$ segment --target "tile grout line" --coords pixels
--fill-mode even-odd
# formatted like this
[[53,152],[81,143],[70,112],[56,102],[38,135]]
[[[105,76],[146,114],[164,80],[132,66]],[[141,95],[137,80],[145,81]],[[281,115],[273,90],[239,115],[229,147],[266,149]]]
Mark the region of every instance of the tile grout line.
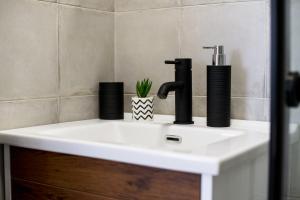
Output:
[[[266,49],[268,49],[266,46],[265,53],[266,57],[264,69],[264,97],[267,97],[267,73],[268,65],[267,67],[268,63],[268,50]],[[269,44],[268,39],[268,32],[269,28],[267,26],[268,22],[267,7],[266,3],[265,2],[264,7],[265,25],[264,29],[265,27],[266,30],[264,34],[264,37],[267,45]]]
[[101,10],[94,8],[85,7],[80,5],[75,5],[64,3],[56,3],[59,5],[67,7],[71,7],[75,9],[80,9],[92,11],[102,13],[110,14],[114,14],[115,12],[113,11]]
[[67,6],[71,7],[84,9],[96,11],[106,13],[114,13],[114,10],[111,11],[107,10],[102,10],[95,8],[87,7],[79,5],[75,5],[68,3],[62,3],[58,1],[54,2],[42,0],[30,0],[32,1],[36,1],[41,3],[50,4],[55,4],[63,6]]
[[12,103],[23,102],[38,101],[54,100],[58,101],[57,100],[57,96],[52,96],[54,97],[38,97],[32,98],[16,99],[10,99],[0,100],[0,104],[3,103]]
[[[113,61],[114,59],[113,68],[113,78],[115,82],[117,80],[116,75],[116,54],[117,42],[116,37],[117,39],[116,34],[116,25],[117,17],[115,13],[113,15],[114,21],[114,25],[113,30],[114,28],[113,35],[114,38],[113,39],[114,44],[112,45],[114,45],[113,54]],[[114,7],[115,9],[116,1],[116,0],[114,0]]]
[[57,34],[58,34],[57,48],[58,56],[57,54],[58,62],[58,80],[58,88],[57,107],[57,121],[60,122],[61,108],[61,95],[60,97],[61,89],[61,74],[60,57],[60,13],[61,13],[60,9],[60,5],[58,3],[57,18]]
[[[47,100],[51,100],[59,98],[55,96],[52,97],[38,97],[30,98],[18,99],[14,99],[8,100],[10,99],[4,100],[0,100],[0,103],[11,102],[29,101]],[[60,99],[67,98],[77,98],[86,97],[90,97],[99,96],[96,94],[87,94],[85,95],[79,95],[63,96],[59,96]],[[232,96],[232,99],[249,99],[266,100],[270,100],[270,98],[259,97],[255,97],[239,96]],[[193,98],[207,98],[207,96],[195,96],[194,94]],[[124,96],[132,96],[136,94],[130,93],[125,93]],[[170,97],[175,97],[175,95],[171,94]],[[155,96],[155,94],[152,95]]]
[[266,57],[264,70],[265,76],[264,87],[265,85],[265,92],[264,96],[266,100],[265,99],[264,106],[264,118],[265,120],[269,120],[270,116],[270,104],[267,99],[270,98],[270,95],[268,91],[270,91],[271,90],[267,88],[272,84],[268,84],[269,80],[270,82],[270,77],[268,80],[268,72],[270,72],[270,67],[271,63],[270,58],[270,48],[271,50],[270,44],[271,46],[270,37],[270,8],[269,10],[270,5],[267,0],[266,2],[265,0],[264,6],[265,6],[264,10],[265,22],[265,28],[266,30],[264,35],[266,43],[267,43],[266,46],[265,53]]
[[116,10],[116,1],[118,0],[112,0],[114,1],[113,4],[113,12],[117,11]]
[[190,5],[183,5],[183,3],[182,3],[178,6],[161,7],[153,8],[143,8],[139,9],[125,10],[118,10],[120,11],[115,10],[114,13],[118,13],[135,12],[139,12],[151,10],[163,10],[179,8],[187,8],[203,6],[215,6],[227,4],[231,4],[246,3],[262,2],[266,2],[266,0],[241,0],[243,1],[238,1],[224,2],[224,1],[212,3],[206,3]]
[[67,98],[75,98],[88,97],[92,97],[99,96],[96,94],[88,94],[84,95],[75,95],[67,96],[63,96],[41,97],[22,98],[16,99],[6,99],[0,100],[0,105],[1,103],[5,103],[22,102],[39,101],[54,100]]
[[183,8],[180,8],[179,12],[179,16],[178,29],[178,34],[179,50],[179,56],[182,57],[182,40],[183,36],[182,38],[183,32]]

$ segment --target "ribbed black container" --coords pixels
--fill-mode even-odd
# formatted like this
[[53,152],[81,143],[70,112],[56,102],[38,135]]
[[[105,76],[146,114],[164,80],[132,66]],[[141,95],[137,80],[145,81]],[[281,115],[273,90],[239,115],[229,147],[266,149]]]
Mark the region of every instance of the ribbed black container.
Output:
[[214,127],[230,127],[231,109],[230,103],[231,101],[231,66],[207,66],[207,126]]
[[122,82],[100,82],[99,85],[99,117],[100,119],[113,120],[124,119],[124,83]]

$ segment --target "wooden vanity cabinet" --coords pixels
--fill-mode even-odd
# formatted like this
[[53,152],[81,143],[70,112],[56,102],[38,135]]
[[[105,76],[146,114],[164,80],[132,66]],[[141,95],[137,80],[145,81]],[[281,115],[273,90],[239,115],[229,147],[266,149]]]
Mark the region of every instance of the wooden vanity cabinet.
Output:
[[127,164],[111,161],[90,158],[35,150],[16,147],[10,147],[11,158],[12,200],[200,200],[200,176],[198,175],[160,169]]

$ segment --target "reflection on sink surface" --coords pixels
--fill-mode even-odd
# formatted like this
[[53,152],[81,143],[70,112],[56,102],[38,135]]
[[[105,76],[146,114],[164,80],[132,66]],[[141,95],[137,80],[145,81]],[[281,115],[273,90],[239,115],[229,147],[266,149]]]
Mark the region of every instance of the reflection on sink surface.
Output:
[[[222,130],[189,126],[182,126],[166,124],[152,124],[120,121],[118,122],[110,122],[88,125],[77,127],[70,127],[53,130],[49,130],[41,131],[37,133],[42,136],[51,137],[62,138],[70,140],[76,140],[101,143],[108,143],[142,147],[177,151],[184,152],[197,152],[202,150],[209,145],[238,137],[243,135],[243,131],[227,130],[222,129]],[[173,137],[180,140],[181,141],[172,140]],[[172,138],[169,140],[166,138]]]

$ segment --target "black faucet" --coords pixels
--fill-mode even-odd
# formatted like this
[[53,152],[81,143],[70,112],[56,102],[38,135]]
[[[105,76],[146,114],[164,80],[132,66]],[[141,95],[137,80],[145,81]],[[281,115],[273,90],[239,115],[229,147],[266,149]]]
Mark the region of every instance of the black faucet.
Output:
[[170,91],[175,91],[175,118],[174,124],[193,124],[192,117],[192,63],[192,59],[188,58],[182,59],[175,59],[175,61],[165,61],[165,64],[175,64],[175,82],[167,82],[161,85],[158,92],[157,96],[161,99],[166,99]]

